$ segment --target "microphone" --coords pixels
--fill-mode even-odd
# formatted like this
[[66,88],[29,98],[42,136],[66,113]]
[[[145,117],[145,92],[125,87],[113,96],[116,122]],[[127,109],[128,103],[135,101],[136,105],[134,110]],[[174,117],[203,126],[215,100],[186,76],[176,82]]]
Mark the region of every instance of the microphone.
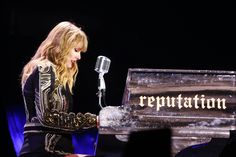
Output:
[[95,71],[99,73],[99,81],[100,79],[98,89],[101,90],[105,90],[106,86],[105,88],[105,82],[103,76],[104,74],[108,72],[110,66],[111,60],[108,58],[104,56],[98,56],[97,59],[95,66]]
[[97,59],[95,67],[95,71],[99,73],[104,73],[104,74],[108,72],[110,65],[111,60],[108,58],[104,56],[98,56]]
[[98,90],[99,90],[97,94],[98,94],[99,100],[99,104],[101,108],[103,108],[101,100],[102,96],[103,98],[104,103],[106,106],[105,99],[105,88],[106,90],[105,82],[103,76],[104,74],[108,72],[110,66],[111,60],[108,58],[104,56],[98,56],[97,59],[95,66],[95,71],[99,73]]

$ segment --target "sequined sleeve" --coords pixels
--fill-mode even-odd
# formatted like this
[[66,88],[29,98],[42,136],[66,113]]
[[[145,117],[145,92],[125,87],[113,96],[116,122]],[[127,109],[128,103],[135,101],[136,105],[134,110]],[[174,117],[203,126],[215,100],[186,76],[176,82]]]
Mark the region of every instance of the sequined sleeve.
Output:
[[41,124],[47,127],[64,130],[73,131],[80,129],[85,129],[95,127],[97,126],[97,115],[90,113],[84,113],[86,114],[78,113],[71,113],[73,112],[67,113],[68,112],[53,109],[52,105],[53,103],[52,94],[55,89],[55,75],[53,67],[49,65],[40,65],[38,66],[39,76],[39,80],[38,101],[38,105],[36,105],[36,109],[37,115]]

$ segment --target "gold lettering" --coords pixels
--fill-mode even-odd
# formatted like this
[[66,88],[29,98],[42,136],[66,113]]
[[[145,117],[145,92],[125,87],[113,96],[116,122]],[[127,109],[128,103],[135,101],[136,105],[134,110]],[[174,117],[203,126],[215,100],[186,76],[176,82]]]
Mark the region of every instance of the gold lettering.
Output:
[[198,99],[199,101],[198,95],[195,95],[195,97],[193,99],[195,103],[194,107],[195,105],[195,109],[198,109],[199,108],[198,103]]
[[[220,108],[226,109],[226,104],[225,106],[226,99],[224,99],[224,98],[220,100],[218,97],[217,102],[218,109],[222,109]],[[221,101],[222,103],[222,108],[221,105]]]
[[143,102],[145,98],[146,100],[146,96],[141,96],[139,97],[140,101],[139,105],[142,107],[145,106],[144,102]]
[[155,101],[155,99],[152,95],[152,97],[148,97],[148,105],[149,107],[153,107],[154,105],[151,103]]
[[[161,98],[160,97],[156,97],[156,110],[158,111],[161,109],[159,108],[165,105],[165,97],[162,96]],[[160,99],[161,99],[161,105],[160,103]]]
[[[154,107],[155,102],[156,104],[156,110],[159,111],[161,107],[163,107],[165,106],[169,108],[172,107],[178,107],[179,109],[184,108],[190,108],[194,107],[195,109],[199,109],[199,108],[203,109],[207,108],[208,109],[215,109],[213,108],[222,109],[226,109],[226,100],[224,97],[223,99],[217,98],[218,99],[212,98],[208,98],[204,96],[206,95],[201,95],[201,98],[198,97],[198,94],[196,94],[193,98],[191,97],[182,97],[182,94],[180,94],[176,97],[172,97],[168,96],[167,97],[161,96],[162,97],[156,96],[158,97],[150,96],[140,96],[139,99],[139,104],[141,107],[145,106],[145,102],[146,102],[148,107]],[[217,101],[217,105],[216,107],[216,103]]]
[[215,108],[215,99],[213,98],[209,99],[207,99],[207,109]]
[[205,107],[204,102],[205,104],[205,97],[204,99],[205,95],[201,95],[202,98],[200,99],[201,101],[201,105],[203,110]]
[[181,109],[182,108],[181,101],[183,98],[182,99],[181,94],[179,94],[177,98],[178,102],[178,108]]
[[[168,95],[166,99],[167,101],[167,106],[170,107],[175,107],[175,98],[173,97],[170,98]],[[171,100],[170,101],[170,99],[171,99]]]
[[187,108],[192,108],[192,103],[191,105],[192,98],[190,97],[185,97],[184,100],[184,107]]

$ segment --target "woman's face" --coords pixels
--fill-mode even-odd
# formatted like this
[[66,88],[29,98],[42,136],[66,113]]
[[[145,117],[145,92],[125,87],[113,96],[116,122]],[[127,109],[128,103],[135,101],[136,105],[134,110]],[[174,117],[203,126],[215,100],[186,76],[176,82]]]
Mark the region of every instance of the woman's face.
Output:
[[66,63],[68,68],[72,68],[73,63],[74,64],[76,64],[77,61],[81,59],[81,55],[82,43],[79,43],[77,46],[77,47],[72,48],[72,49],[69,54],[67,58],[67,62]]

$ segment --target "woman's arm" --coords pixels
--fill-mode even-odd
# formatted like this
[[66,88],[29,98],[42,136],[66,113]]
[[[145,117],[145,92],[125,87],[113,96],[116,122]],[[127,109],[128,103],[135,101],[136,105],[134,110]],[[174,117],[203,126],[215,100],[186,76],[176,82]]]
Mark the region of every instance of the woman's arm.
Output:
[[[53,102],[54,100],[52,96],[52,94],[55,89],[55,73],[53,69],[52,65],[48,65],[45,64],[38,66],[38,70],[39,74],[38,79],[39,80],[38,85],[38,102],[36,106],[36,112],[40,122],[44,126],[53,128],[72,131],[80,129],[84,129],[94,127],[96,127],[98,123],[97,118],[98,120],[97,115],[89,113],[81,114],[83,113],[76,113],[78,114],[72,113],[73,112],[67,113],[67,112],[55,109]],[[61,105],[63,104],[58,104]]]

